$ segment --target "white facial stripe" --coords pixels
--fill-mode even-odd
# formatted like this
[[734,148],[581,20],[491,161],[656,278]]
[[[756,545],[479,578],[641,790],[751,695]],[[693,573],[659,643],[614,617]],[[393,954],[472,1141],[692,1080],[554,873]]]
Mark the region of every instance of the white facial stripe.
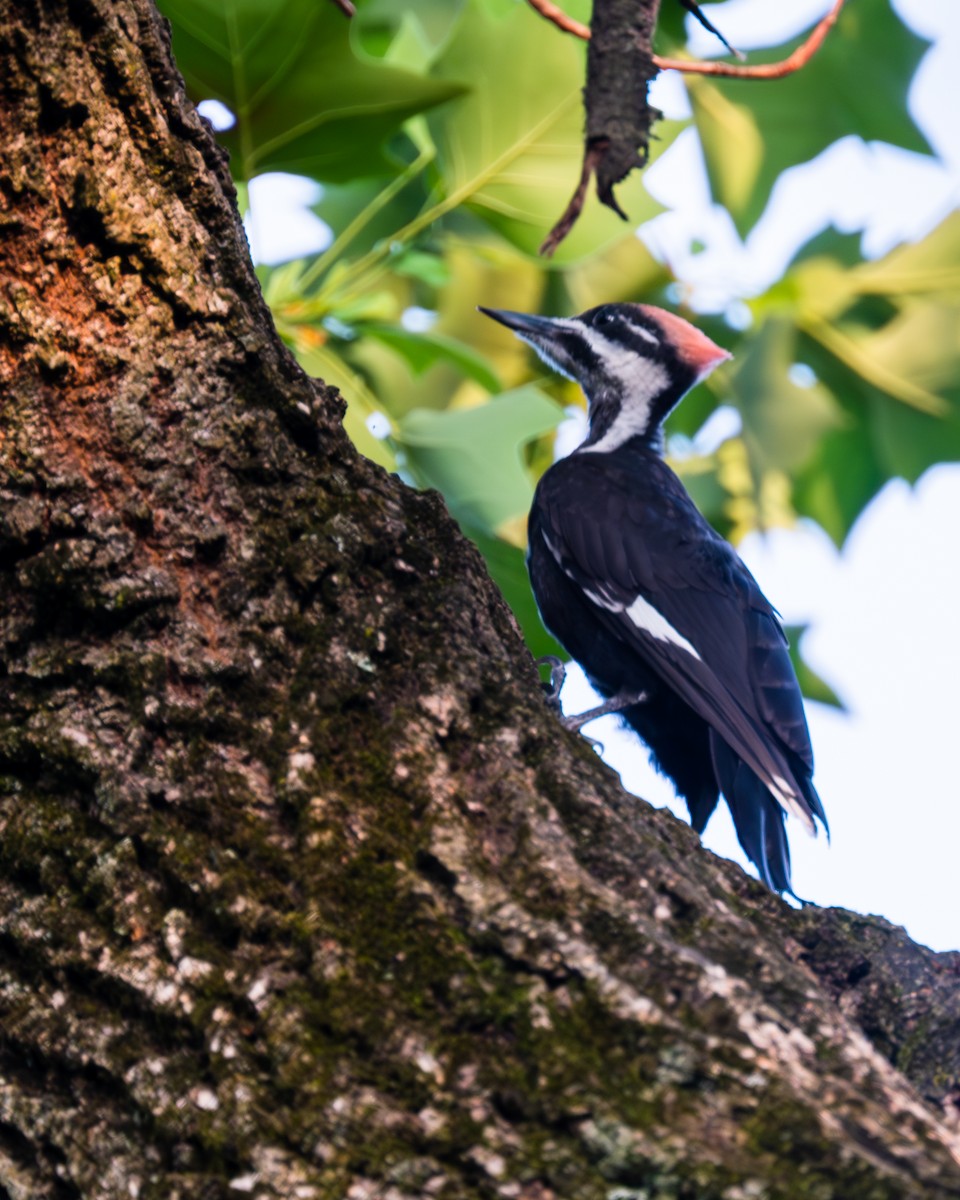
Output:
[[669,623],[658,611],[641,596],[637,597],[626,610],[626,614],[637,627],[658,640],[668,642],[682,649],[701,662],[701,657],[693,645],[676,630]]
[[654,345],[660,345],[659,339],[647,329],[630,321],[625,322],[632,332],[638,335]]
[[649,423],[652,399],[669,386],[669,374],[664,366],[640,355],[635,351],[612,342],[592,328],[580,325],[579,331],[603,366],[607,374],[617,379],[622,388],[622,404],[619,412],[610,427],[596,443],[582,447],[581,452],[608,452],[614,450],[634,436],[645,433]]

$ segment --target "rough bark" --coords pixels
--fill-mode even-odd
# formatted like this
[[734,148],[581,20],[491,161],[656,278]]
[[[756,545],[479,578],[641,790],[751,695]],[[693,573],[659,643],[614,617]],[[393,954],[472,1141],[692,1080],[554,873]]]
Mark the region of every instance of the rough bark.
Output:
[[540,247],[540,252],[550,257],[572,229],[582,211],[591,178],[595,177],[598,199],[626,221],[627,215],[620,207],[613,190],[632,170],[640,168],[647,162],[652,125],[663,115],[648,102],[648,87],[658,72],[651,47],[661,0],[594,0],[588,47],[586,80],[583,92],[585,115],[585,151],[580,180],[568,205]]
[[341,432],[339,397],[302,376],[274,334],[247,257],[226,165],[172,70],[166,31],[146,0],[7,0],[0,28],[0,568],[0,1024],[0,1195],[21,1198],[418,1197],[800,1199],[960,1196],[960,1168],[950,1106],[957,1079],[957,956],[931,954],[879,920],[788,907],[700,847],[687,826],[627,795],[583,743],[562,733],[545,707],[512,619],[437,496],[416,494],[355,455]]
[[648,104],[648,89],[658,70],[653,60],[652,43],[660,0],[595,0],[587,60],[587,74],[584,96],[586,115],[586,148],[603,146],[603,154],[595,169],[598,196],[603,203],[625,218],[614,196],[613,187],[647,161],[651,125],[662,115]]

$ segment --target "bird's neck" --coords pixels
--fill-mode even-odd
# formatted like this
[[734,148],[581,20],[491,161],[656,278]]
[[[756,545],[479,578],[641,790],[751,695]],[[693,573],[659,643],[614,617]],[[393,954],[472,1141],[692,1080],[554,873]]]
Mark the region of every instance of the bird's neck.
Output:
[[650,396],[640,395],[624,396],[620,389],[610,386],[602,386],[587,392],[588,406],[588,436],[578,449],[583,452],[609,453],[627,446],[640,448],[658,454],[662,453],[664,444],[662,424],[659,409],[666,397],[658,393]]

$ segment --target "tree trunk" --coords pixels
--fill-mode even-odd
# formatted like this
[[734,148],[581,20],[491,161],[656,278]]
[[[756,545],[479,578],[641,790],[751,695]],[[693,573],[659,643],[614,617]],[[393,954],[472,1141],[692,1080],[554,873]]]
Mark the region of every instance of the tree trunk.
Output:
[[700,846],[685,824],[623,793],[615,777],[549,714],[511,616],[436,495],[415,493],[356,455],[340,429],[340,398],[302,375],[275,335],[251,268],[224,157],[184,96],[163,25],[146,0],[5,0],[0,29],[0,565],[0,822],[0,1195],[25,1200],[132,1197],[436,1198],[781,1200],[960,1196],[953,1104],[958,1076],[958,955],[932,955],[880,920],[811,909],[798,914]]

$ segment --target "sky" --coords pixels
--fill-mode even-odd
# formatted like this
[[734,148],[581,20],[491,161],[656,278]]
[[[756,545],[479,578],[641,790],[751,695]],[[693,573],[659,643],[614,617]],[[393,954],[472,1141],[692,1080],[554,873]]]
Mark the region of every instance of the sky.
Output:
[[[846,701],[847,714],[809,702],[808,714],[817,763],[816,783],[830,820],[832,837],[810,839],[790,821],[795,888],[814,903],[883,915],[935,950],[960,948],[957,876],[960,872],[960,784],[953,765],[954,744],[960,740],[960,641],[956,633],[960,580],[960,466],[945,465],[929,470],[914,488],[893,480],[859,519],[841,554],[814,524],[747,538],[739,551],[787,623],[809,623],[804,656]],[[938,162],[849,138],[826,151],[814,165],[788,171],[777,185],[770,207],[743,245],[723,211],[712,207],[696,137],[685,133],[646,175],[648,188],[670,210],[643,228],[642,236],[693,290],[693,302],[704,310],[728,307],[734,319],[739,298],[761,290],[781,273],[796,246],[831,221],[844,231],[864,230],[864,251],[881,255],[900,241],[922,236],[960,202],[960,83],[960,0],[893,0],[902,18],[933,42],[911,90],[910,107],[938,155]],[[252,209],[260,221],[248,230],[258,259],[277,261],[325,248],[330,232],[306,207],[318,196],[317,184],[288,177],[265,176],[251,184]],[[788,37],[827,10],[827,0],[731,0],[710,7],[710,17],[739,48]],[[685,817],[670,785],[649,768],[643,746],[612,717],[588,726],[628,789]],[[723,805],[703,839],[711,849],[746,865]],[[682,116],[686,100],[675,76],[663,74],[654,100],[668,115]],[[565,708],[579,712],[593,703],[588,685],[573,671],[564,693]],[[704,57],[717,51],[715,40],[692,25],[690,49]]]

